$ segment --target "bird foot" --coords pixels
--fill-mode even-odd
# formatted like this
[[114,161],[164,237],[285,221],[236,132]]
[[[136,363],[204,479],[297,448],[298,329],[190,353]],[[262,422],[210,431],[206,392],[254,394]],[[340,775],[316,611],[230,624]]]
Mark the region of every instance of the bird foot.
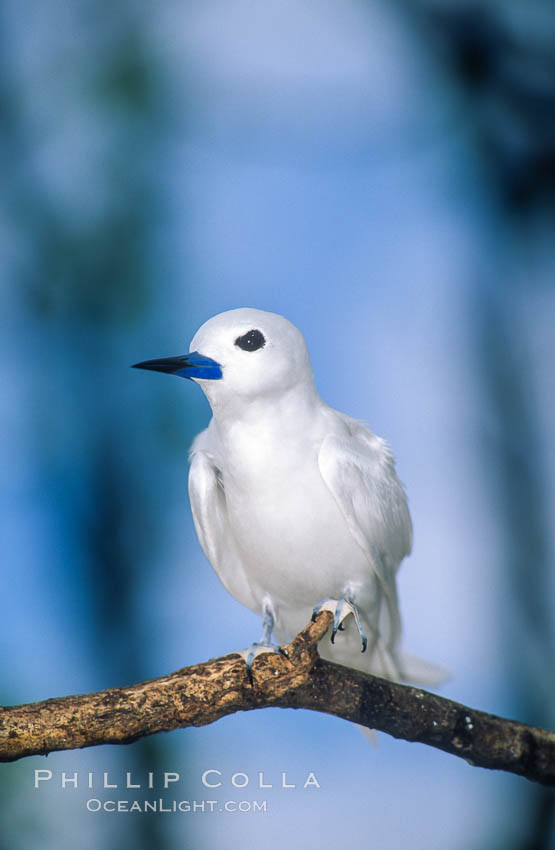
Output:
[[366,651],[368,640],[366,635],[362,627],[357,607],[353,602],[343,595],[338,600],[327,598],[314,608],[312,618],[313,622],[318,614],[323,610],[329,610],[334,616],[331,638],[331,643],[334,644],[337,632],[343,630],[342,624],[348,615],[352,614],[360,635],[362,647],[362,654]]
[[269,642],[258,641],[253,643],[249,648],[239,651],[239,653],[244,659],[246,663],[247,669],[250,675],[253,662],[257,656],[263,653],[273,653],[284,654],[283,650],[276,644]]

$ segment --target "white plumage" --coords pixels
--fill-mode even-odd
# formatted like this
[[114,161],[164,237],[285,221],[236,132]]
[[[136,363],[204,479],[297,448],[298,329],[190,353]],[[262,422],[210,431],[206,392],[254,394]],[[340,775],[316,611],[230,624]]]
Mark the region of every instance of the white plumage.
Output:
[[[305,341],[299,331],[282,316],[245,307],[214,316],[197,331],[186,357],[140,364],[147,369],[180,360],[181,374],[200,383],[214,414],[209,426],[193,441],[188,487],[195,526],[202,548],[225,587],[240,602],[265,617],[265,643],[272,628],[280,643],[290,639],[309,621],[314,607],[327,598],[332,611],[339,607],[336,625],[342,624],[333,644],[327,635],[318,646],[322,657],[390,678],[432,683],[442,678],[440,669],[400,652],[400,621],[396,585],[396,570],[411,548],[412,527],[406,499],[388,445],[363,423],[333,409],[323,402],[316,391]],[[369,639],[366,651],[361,653],[363,634]],[[358,613],[360,632],[355,619],[348,612]]]

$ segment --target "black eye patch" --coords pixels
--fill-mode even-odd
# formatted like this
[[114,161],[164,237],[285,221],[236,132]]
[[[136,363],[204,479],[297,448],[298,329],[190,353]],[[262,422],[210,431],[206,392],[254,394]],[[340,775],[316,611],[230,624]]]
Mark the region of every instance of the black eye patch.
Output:
[[251,352],[259,349],[264,346],[266,341],[264,336],[258,329],[252,329],[235,340],[235,344],[243,350]]

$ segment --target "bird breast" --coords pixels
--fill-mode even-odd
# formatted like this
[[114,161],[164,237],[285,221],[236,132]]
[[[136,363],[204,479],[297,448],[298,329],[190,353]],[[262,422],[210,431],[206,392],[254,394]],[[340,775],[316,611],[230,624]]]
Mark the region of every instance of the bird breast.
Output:
[[360,583],[368,570],[368,560],[352,536],[332,494],[321,476],[318,464],[319,443],[292,446],[282,440],[262,439],[254,440],[245,434],[236,434],[233,441],[226,446],[226,461],[222,471],[229,526],[250,583],[262,595],[269,594],[278,602],[286,588],[288,599],[294,594],[299,602],[308,605],[316,604],[324,596],[342,595],[347,582]]

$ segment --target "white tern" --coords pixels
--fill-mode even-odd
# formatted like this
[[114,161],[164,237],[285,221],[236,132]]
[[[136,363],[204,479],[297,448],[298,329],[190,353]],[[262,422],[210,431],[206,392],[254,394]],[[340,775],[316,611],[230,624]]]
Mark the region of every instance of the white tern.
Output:
[[193,338],[188,355],[146,361],[135,366],[178,375],[198,382],[208,399],[213,415],[208,427],[195,438],[190,454],[189,493],[196,532],[205,554],[225,587],[237,600],[263,616],[263,635],[246,656],[249,666],[256,651],[272,649],[271,632],[283,643],[305,626],[314,612],[325,606],[335,614],[331,637],[322,639],[319,646],[321,657],[391,679],[433,684],[444,678],[442,669],[400,651],[401,628],[396,583],[397,568],[411,550],[412,526],[405,493],[397,476],[390,447],[363,423],[331,408],[318,395],[304,338],[295,326],[278,314],[242,307],[215,316],[202,325]]

